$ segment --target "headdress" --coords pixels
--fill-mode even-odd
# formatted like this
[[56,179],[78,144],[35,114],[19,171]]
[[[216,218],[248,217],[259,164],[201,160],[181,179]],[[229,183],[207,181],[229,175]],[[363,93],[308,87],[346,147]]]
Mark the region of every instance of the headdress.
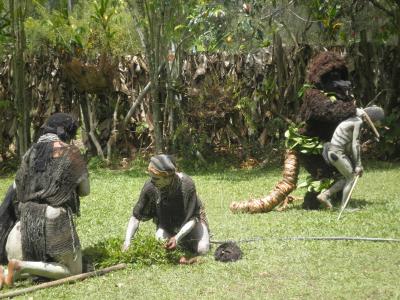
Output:
[[364,110],[364,112],[368,115],[372,122],[374,122],[382,120],[384,117],[385,116],[384,111],[381,107],[375,106],[369,106],[371,107],[366,107]]
[[151,157],[150,162],[148,168],[148,172],[153,175],[160,176],[170,176],[176,173],[176,167],[174,161],[174,160],[171,156],[163,154],[161,154]]
[[318,54],[312,59],[308,66],[307,71],[307,79],[308,83],[314,84],[318,84],[322,82],[322,77],[326,74],[334,70],[341,72],[344,80],[347,80],[348,74],[348,70],[346,64],[345,59],[338,54],[334,52],[330,51],[326,51]]

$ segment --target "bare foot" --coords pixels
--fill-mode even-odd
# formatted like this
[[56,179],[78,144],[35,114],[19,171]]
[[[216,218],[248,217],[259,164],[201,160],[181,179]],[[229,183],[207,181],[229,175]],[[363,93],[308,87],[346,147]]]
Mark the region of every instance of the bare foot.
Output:
[[195,257],[188,259],[184,256],[182,256],[179,261],[179,264],[191,265],[192,264],[199,263],[200,261],[199,257]]
[[2,289],[5,278],[4,277],[4,273],[3,268],[4,267],[0,266],[0,290]]
[[318,201],[324,205],[327,209],[332,209],[333,207],[328,196],[326,194],[322,193],[321,193],[316,197]]
[[20,261],[15,259],[11,259],[8,264],[8,273],[5,279],[5,284],[9,286],[12,286],[14,282],[14,277],[16,272],[17,272],[21,269],[20,262]]
[[180,257],[179,262],[179,264],[187,264],[187,258],[185,256],[181,256],[183,257]]

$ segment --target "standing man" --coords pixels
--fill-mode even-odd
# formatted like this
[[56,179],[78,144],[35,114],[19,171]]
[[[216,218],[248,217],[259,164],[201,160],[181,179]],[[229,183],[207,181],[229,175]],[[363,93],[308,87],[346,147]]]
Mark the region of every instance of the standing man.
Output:
[[133,214],[128,223],[123,250],[127,250],[130,246],[131,240],[139,226],[140,221],[146,221],[152,218],[157,227],[156,234],[157,239],[167,241],[165,247],[170,250],[175,249],[179,243],[185,248],[197,254],[203,255],[207,253],[210,247],[209,234],[204,208],[200,200],[197,195],[195,185],[192,179],[187,175],[183,173],[177,173],[175,166],[168,155],[162,154],[151,157],[148,168],[148,172],[151,177],[143,186],[139,199],[133,209]]
[[10,286],[17,278],[29,276],[39,276],[51,279],[57,279],[81,273],[82,269],[82,257],[80,244],[73,219],[73,215],[79,215],[80,204],[79,197],[88,195],[90,191],[87,168],[78,148],[69,142],[75,137],[79,123],[70,115],[61,112],[51,115],[42,127],[42,134],[38,140],[25,154],[17,173],[10,195],[15,194],[12,198],[12,205],[16,218],[15,223],[8,235],[5,250],[8,261],[8,268],[5,272],[0,265],[0,288],[4,283]]

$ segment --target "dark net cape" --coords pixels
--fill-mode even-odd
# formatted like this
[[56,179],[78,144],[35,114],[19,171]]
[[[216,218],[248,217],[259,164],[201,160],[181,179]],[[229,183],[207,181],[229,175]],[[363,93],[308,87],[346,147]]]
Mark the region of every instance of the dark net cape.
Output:
[[[77,192],[78,183],[83,176],[87,176],[86,165],[80,154],[79,149],[74,146],[63,144],[62,148],[57,148],[56,155],[51,154],[43,171],[37,171],[37,164],[39,151],[33,145],[24,156],[16,176],[17,193],[14,205],[17,209],[17,215],[21,223],[21,235],[24,260],[46,261],[56,256],[73,252],[80,247],[79,241],[72,218],[73,214],[79,215],[79,198]],[[46,219],[45,213],[48,205],[58,208],[65,208],[56,219]],[[52,149],[52,141],[46,145]]]
[[163,189],[158,189],[150,180],[146,182],[142,189],[139,199],[133,210],[133,216],[141,221],[146,221],[152,219],[157,226],[162,228],[171,234],[177,234],[183,225],[192,219],[201,220],[207,224],[205,213],[202,203],[198,197],[196,192],[195,185],[191,178],[183,173],[181,178],[176,174],[170,186]]
[[[337,126],[343,121],[350,117],[354,116],[356,112],[356,107],[352,101],[344,101],[339,99],[332,101],[323,91],[313,88],[305,92],[299,116],[300,116],[299,122],[304,122],[306,126],[300,129],[300,133],[309,137],[317,137],[323,143],[330,141]],[[328,177],[331,177],[334,169],[325,163],[321,155],[300,153],[299,155],[303,166],[311,175],[311,176],[317,180]]]

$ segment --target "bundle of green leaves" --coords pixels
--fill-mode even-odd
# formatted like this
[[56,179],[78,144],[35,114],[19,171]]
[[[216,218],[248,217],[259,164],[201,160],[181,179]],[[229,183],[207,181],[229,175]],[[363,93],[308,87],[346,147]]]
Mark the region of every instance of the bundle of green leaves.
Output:
[[98,243],[83,250],[83,258],[85,266],[88,270],[92,269],[103,268],[122,263],[130,264],[138,268],[157,264],[158,265],[177,264],[181,256],[185,255],[184,251],[178,249],[174,251],[168,251],[163,247],[163,243],[150,236],[137,235],[128,250],[123,252],[121,248],[123,240],[119,238],[112,238]]
[[310,176],[307,176],[306,180],[298,185],[297,187],[300,188],[307,188],[307,191],[311,192],[313,191],[319,193],[324,191],[330,187],[333,184],[334,180],[335,179],[330,178],[329,180],[328,178],[320,180],[312,180],[314,179]]
[[318,138],[313,137],[313,138],[305,136],[299,133],[299,129],[305,124],[300,124],[299,126],[291,125],[285,133],[286,143],[286,147],[306,154],[322,154],[323,145]]

